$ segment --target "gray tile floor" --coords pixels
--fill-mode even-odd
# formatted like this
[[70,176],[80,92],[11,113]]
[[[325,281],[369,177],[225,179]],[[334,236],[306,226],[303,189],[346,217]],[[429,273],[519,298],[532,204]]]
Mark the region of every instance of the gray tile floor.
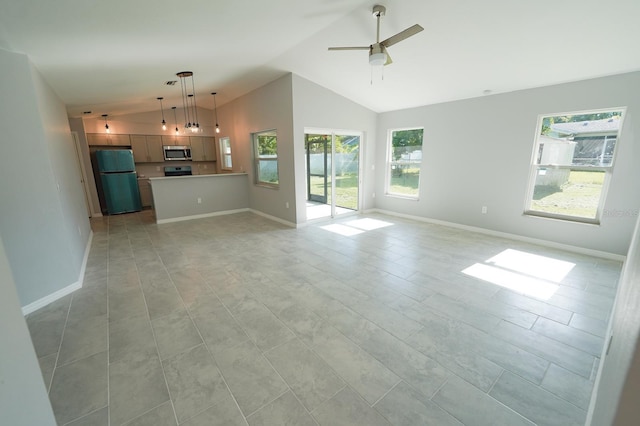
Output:
[[608,319],[621,267],[621,263],[379,214],[362,215],[293,230],[251,213],[245,213],[157,226],[148,212],[92,220],[94,235],[83,288],[28,316],[27,320],[59,425],[439,425],[583,425]]

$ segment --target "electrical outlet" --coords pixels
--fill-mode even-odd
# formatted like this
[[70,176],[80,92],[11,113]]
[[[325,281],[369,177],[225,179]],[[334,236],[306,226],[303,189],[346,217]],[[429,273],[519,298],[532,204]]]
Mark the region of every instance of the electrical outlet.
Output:
[[487,210],[488,212],[487,206],[482,206],[481,213],[483,214],[487,214]]
[[372,198],[375,198],[376,196],[375,192],[373,193],[372,194]]
[[202,203],[202,198],[200,197],[197,198],[197,203],[200,204]]
[[289,202],[286,202],[285,205],[285,206],[288,210],[289,206]]
[[156,166],[156,171],[160,172],[158,171],[160,171],[160,166]]

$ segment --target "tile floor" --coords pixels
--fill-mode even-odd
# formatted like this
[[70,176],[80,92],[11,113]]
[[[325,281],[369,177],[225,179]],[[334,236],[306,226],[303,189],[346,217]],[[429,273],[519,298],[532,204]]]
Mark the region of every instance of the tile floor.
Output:
[[362,215],[293,230],[251,213],[246,213],[156,226],[149,211],[93,220],[94,237],[82,289],[28,316],[27,320],[59,425],[439,425],[583,425],[621,265],[620,263],[378,214]]

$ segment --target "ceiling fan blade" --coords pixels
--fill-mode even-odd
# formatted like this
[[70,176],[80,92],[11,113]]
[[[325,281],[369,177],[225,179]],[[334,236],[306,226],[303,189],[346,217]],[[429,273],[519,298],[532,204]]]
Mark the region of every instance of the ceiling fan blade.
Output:
[[393,62],[387,50],[384,46],[380,46],[382,47],[382,51],[386,54],[387,58],[386,63],[385,61],[384,66],[392,64]]
[[330,47],[327,49],[331,51],[340,50],[370,50],[371,46],[359,46],[357,47]]
[[416,24],[395,35],[394,35],[379,43],[384,46],[388,47],[393,45],[420,32],[425,29],[421,26]]

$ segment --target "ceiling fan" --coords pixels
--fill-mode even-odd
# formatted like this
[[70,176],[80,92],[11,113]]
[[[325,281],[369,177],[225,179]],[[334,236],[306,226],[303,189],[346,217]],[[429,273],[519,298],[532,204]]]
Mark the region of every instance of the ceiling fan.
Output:
[[372,13],[377,21],[377,25],[376,42],[368,46],[344,47],[330,47],[327,49],[331,51],[340,50],[369,50],[369,63],[372,65],[388,65],[392,63],[391,58],[387,52],[387,48],[420,32],[425,29],[421,26],[416,24],[382,41],[379,40],[380,34],[380,25],[381,17],[386,15],[386,7],[379,5],[374,5]]

